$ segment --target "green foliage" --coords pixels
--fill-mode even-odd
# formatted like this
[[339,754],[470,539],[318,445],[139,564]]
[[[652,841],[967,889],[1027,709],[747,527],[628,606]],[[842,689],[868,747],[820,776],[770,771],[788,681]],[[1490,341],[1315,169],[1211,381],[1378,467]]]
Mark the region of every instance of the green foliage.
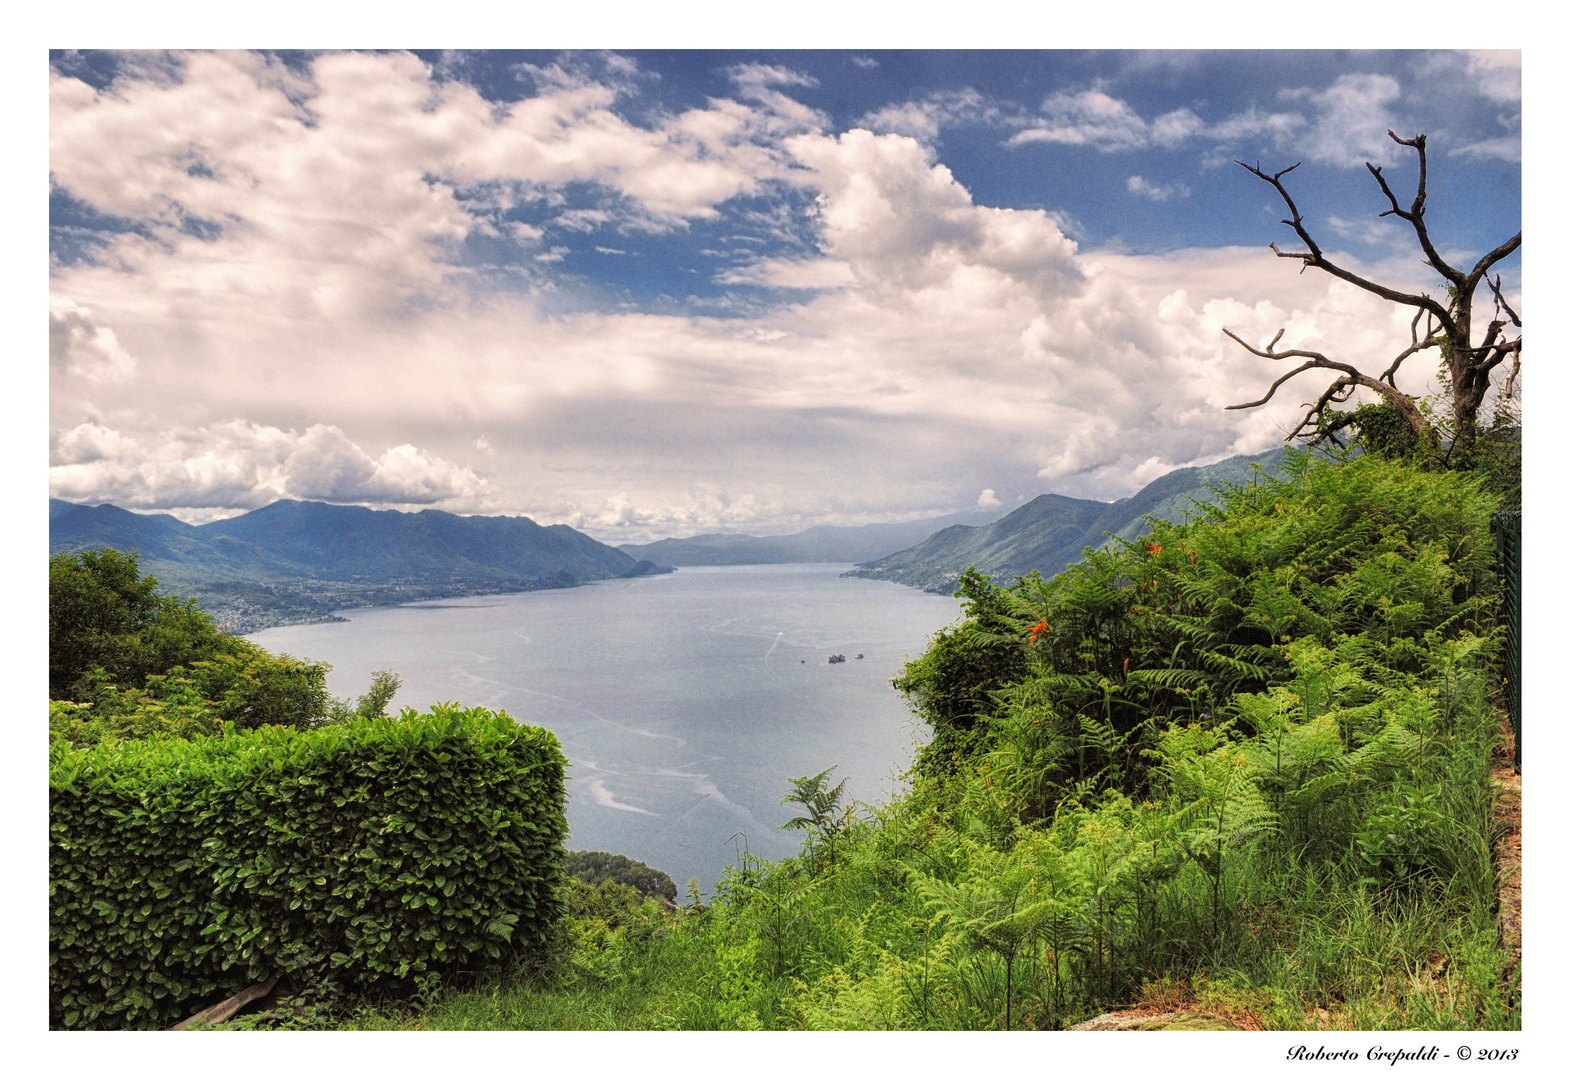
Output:
[[[1136,543],[1112,543],[1049,582],[1032,576],[992,595],[994,631],[972,620],[953,632],[1019,650],[1028,668],[1012,685],[992,691],[992,714],[969,759],[1009,774],[1022,822],[1041,819],[1068,793],[1116,788],[1137,796],[1148,793],[1161,734],[1170,724],[1217,723],[1239,694],[1255,694],[1288,677],[1287,646],[1298,640],[1345,648],[1392,679],[1411,679],[1422,670],[1430,643],[1483,633],[1490,625],[1491,553],[1487,525],[1493,502],[1470,475],[1434,472],[1368,457],[1338,463],[1296,454],[1283,465],[1288,477],[1222,490],[1220,503],[1186,526],[1155,523],[1151,534]],[[936,640],[930,657],[949,646]]]
[[[220,631],[192,604],[156,594],[157,579],[139,575],[136,555],[100,549],[50,556],[50,697],[91,707],[91,715],[74,713],[81,723],[58,727],[59,735],[82,747],[106,738],[139,738],[157,734],[214,734],[226,723],[245,730],[268,723],[309,728],[327,713],[326,666],[273,655],[247,641]],[[51,732],[58,730],[51,710]]]
[[635,889],[642,899],[658,895],[674,905],[678,893],[675,884],[668,875],[641,862],[630,859],[625,856],[595,851],[572,851],[567,853],[564,869],[565,874],[589,886],[597,886],[607,881]]
[[847,805],[840,814],[840,801],[847,781],[843,780],[832,788],[827,787],[827,777],[839,766],[833,766],[811,777],[788,778],[794,789],[780,800],[782,804],[794,803],[803,807],[808,813],[793,818],[779,828],[783,830],[800,830],[807,833],[808,855],[815,860],[822,856],[833,866],[836,843],[848,826],[855,809],[854,805]]
[[1351,413],[1333,414],[1333,422],[1344,422],[1356,432],[1355,445],[1368,453],[1388,459],[1404,461],[1427,469],[1454,470],[1476,473],[1482,480],[1483,489],[1497,499],[1502,510],[1521,510],[1521,423],[1519,398],[1495,399],[1492,409],[1459,440],[1456,426],[1442,402],[1438,411],[1428,399],[1420,404],[1430,427],[1422,440],[1395,408],[1387,403],[1361,405]]
[[401,677],[392,671],[379,670],[372,673],[372,683],[367,692],[354,701],[347,699],[333,699],[324,715],[301,726],[320,727],[346,723],[358,718],[383,718],[387,716],[386,708],[396,694],[401,685]]
[[1436,844],[1444,820],[1440,790],[1403,784],[1386,792],[1368,807],[1366,820],[1356,835],[1359,856],[1377,883],[1403,880],[1415,874],[1435,868]]
[[50,698],[69,699],[94,669],[103,669],[138,687],[148,675],[166,672],[175,665],[211,656],[222,644],[225,638],[194,605],[157,595],[157,579],[139,575],[136,554],[100,549],[51,555],[49,562],[50,610]]
[[353,995],[396,989],[431,973],[522,956],[543,947],[560,912],[565,762],[553,735],[486,710],[436,706],[429,714],[362,720],[309,733],[276,727],[195,739],[130,741],[77,750],[62,742],[51,744],[50,927],[51,1024],[64,1028],[162,1027],[271,973],[328,981]]
[[909,663],[893,683],[934,731],[932,740],[919,750],[914,770],[920,775],[951,773],[957,762],[973,753],[980,744],[986,718],[993,712],[993,694],[1025,675],[1027,660],[1013,640],[1001,640],[998,636],[1011,630],[1003,591],[973,567],[961,574],[956,595],[964,600],[962,623],[937,634],[925,655]]

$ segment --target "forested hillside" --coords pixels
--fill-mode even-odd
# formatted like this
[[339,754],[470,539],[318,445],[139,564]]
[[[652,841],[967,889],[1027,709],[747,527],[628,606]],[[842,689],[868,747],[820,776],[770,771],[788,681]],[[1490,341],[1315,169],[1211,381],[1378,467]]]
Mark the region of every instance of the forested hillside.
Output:
[[582,582],[661,571],[565,525],[541,526],[526,517],[464,517],[432,509],[412,513],[282,500],[238,517],[192,527],[167,514],[140,515],[110,505],[82,506],[50,500],[50,552],[107,548],[138,552],[142,568],[158,577],[165,589],[193,598],[226,629],[245,633],[268,625],[324,619],[334,609],[448,596],[566,587]]
[[1211,504],[1217,499],[1211,485],[1248,482],[1257,464],[1272,474],[1281,461],[1281,449],[1256,455],[1234,457],[1210,466],[1172,470],[1130,497],[1109,504],[1054,494],[1042,495],[995,522],[984,526],[952,525],[909,549],[886,555],[848,572],[848,576],[889,580],[941,593],[954,593],[962,571],[971,566],[1003,583],[1033,572],[1052,576],[1080,558],[1084,549],[1102,547],[1109,534],[1130,541],[1147,529],[1146,516],[1182,522],[1197,504]]

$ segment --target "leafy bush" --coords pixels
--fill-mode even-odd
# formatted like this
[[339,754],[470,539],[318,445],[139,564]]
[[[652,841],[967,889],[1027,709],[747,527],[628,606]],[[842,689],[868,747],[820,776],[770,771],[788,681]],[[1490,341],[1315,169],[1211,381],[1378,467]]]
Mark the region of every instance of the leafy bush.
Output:
[[1440,791],[1403,783],[1380,797],[1368,808],[1366,821],[1357,833],[1358,853],[1377,884],[1400,881],[1434,867],[1444,815],[1440,805]]
[[51,744],[50,940],[51,1024],[67,1028],[164,1026],[271,973],[332,982],[350,994],[397,989],[426,974],[525,954],[544,945],[560,913],[565,761],[552,734],[485,710],[436,706],[424,716],[407,709],[397,720],[363,719],[307,733],[274,726],[213,738],[136,740],[76,750],[63,741]]

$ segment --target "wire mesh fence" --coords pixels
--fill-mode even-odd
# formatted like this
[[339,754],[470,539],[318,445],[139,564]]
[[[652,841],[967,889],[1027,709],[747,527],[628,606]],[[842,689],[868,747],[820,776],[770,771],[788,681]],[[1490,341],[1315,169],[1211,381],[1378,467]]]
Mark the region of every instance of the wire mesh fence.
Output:
[[1521,511],[1507,511],[1493,515],[1492,528],[1495,536],[1501,585],[1499,617],[1506,633],[1502,659],[1506,705],[1514,734],[1514,763],[1516,771],[1520,774],[1522,755],[1521,689]]

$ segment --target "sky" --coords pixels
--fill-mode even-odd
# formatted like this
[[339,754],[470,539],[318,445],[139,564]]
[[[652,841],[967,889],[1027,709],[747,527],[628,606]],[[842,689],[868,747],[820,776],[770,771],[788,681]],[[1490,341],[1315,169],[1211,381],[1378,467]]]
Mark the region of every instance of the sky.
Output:
[[[1303,375],[1261,410],[1224,410],[1258,396],[1283,369],[1222,335],[1320,350],[1377,371],[1407,342],[1409,314],[1269,251],[1292,240],[1276,193],[1233,161],[1282,170],[1316,240],[1337,259],[1395,286],[1440,292],[1406,226],[1390,217],[1367,161],[1410,199],[1417,156],[1385,133],[1429,136],[1428,224],[1443,256],[1468,264],[1521,228],[1521,69],[1519,52],[667,51],[611,52],[114,53],[51,51],[49,75],[50,496],[211,521],[284,498],[528,517],[573,525],[613,544],[721,530],[766,533],[1015,506],[1046,491],[1111,501],[1167,472],[1277,445],[1325,383]],[[1434,356],[1404,366],[1403,390],[1432,388]],[[1507,295],[1521,302],[1519,254],[1499,265]]]

